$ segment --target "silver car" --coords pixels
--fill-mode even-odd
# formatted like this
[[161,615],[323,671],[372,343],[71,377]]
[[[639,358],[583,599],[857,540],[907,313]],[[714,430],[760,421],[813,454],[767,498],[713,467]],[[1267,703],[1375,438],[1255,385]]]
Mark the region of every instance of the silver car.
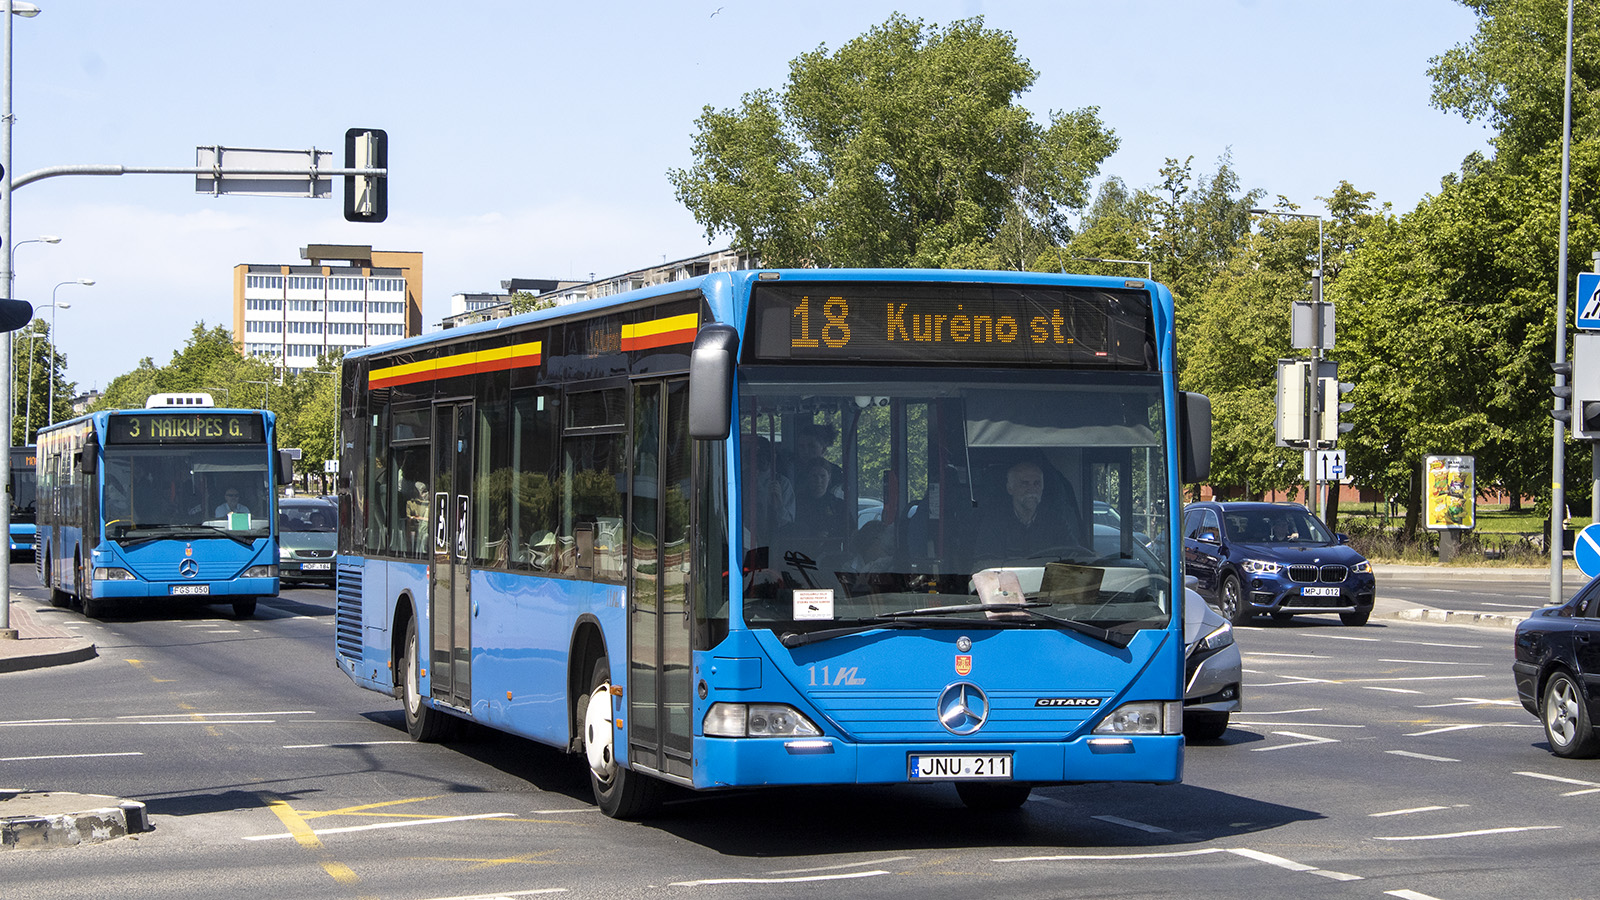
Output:
[[280,580],[284,582],[301,581],[332,585],[334,581],[334,561],[337,545],[337,506],[325,500],[312,498],[284,498],[279,501]]
[[1208,605],[1198,593],[1186,585],[1184,619],[1186,655],[1183,730],[1189,740],[1217,740],[1226,732],[1231,714],[1242,709],[1242,660],[1229,621]]

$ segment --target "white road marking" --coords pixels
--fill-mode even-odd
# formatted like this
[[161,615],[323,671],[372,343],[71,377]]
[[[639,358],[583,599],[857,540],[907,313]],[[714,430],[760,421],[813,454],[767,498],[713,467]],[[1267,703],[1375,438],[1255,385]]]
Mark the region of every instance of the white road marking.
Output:
[[1150,833],[1170,833],[1168,829],[1110,815],[1097,815],[1092,818],[1102,821]]
[[1427,806],[1389,811],[1369,814],[1369,817],[1384,817],[1434,811],[1444,810],[1450,808],[1443,806]]
[[1518,700],[1475,698],[1467,697],[1469,698],[1454,698],[1459,701],[1481,704],[1501,705],[1511,707],[1521,707],[1522,703]]
[[1242,654],[1247,658],[1256,658],[1265,657],[1284,658],[1307,659],[1329,659],[1332,657],[1312,654],[1302,654],[1275,652],[1254,651]]
[[564,809],[530,810],[528,815],[561,815],[577,813],[598,813],[598,807],[591,807]]
[[1430,761],[1445,762],[1460,762],[1459,759],[1450,758],[1419,753],[1410,751],[1398,750],[1384,751],[1388,754]]
[[1407,640],[1396,640],[1392,643],[1401,644],[1447,648],[1458,649],[1481,649],[1483,645],[1470,645],[1450,643]]
[[1276,735],[1302,739],[1296,743],[1257,748],[1251,748],[1252,752],[1257,752],[1287,749],[1326,743],[1334,743],[1339,741],[1334,739],[1283,731],[1272,732]]
[[6,757],[0,757],[0,762],[13,762],[60,759],[85,759],[111,757],[136,756],[143,756],[143,752],[110,752],[106,753],[73,754]]
[[709,879],[671,883],[671,886],[702,886],[740,884],[780,884],[829,881],[870,877],[892,874],[881,870],[866,871],[866,872],[784,878],[737,878]]
[[1421,694],[1424,692],[1410,689],[1388,687],[1369,685],[1363,685],[1362,689],[1368,690],[1410,694]]
[[1403,664],[1420,665],[1470,666],[1479,667],[1489,667],[1498,664],[1451,661],[1421,660],[1413,659],[1379,659],[1383,662]]
[[1245,727],[1253,726],[1258,727],[1282,727],[1286,726],[1299,727],[1332,728],[1359,729],[1369,727],[1364,724],[1345,724],[1321,722],[1285,722],[1281,721],[1263,722],[1244,720],[1230,721],[1230,725]]
[[0,727],[23,726],[31,726],[47,724],[58,724],[71,722],[72,720],[68,718],[58,718],[56,719],[22,720],[0,722]]
[[1391,841],[1407,841],[1432,840],[1514,833],[1541,830],[1555,830],[1564,827],[1557,825],[1508,827],[1430,835],[1397,836],[1385,837],[1375,837],[1374,840]]
[[1482,679],[1488,676],[1479,674],[1480,675],[1432,676],[1421,676],[1399,677],[1340,679],[1333,683],[1349,684],[1367,682],[1408,682],[1454,680]]
[[1483,723],[1479,724],[1457,724],[1440,727],[1428,730],[1405,734],[1405,736],[1425,736],[1456,731],[1467,730],[1488,727],[1492,727],[1500,723]]
[[[311,833],[318,836],[395,828],[442,824],[465,821],[507,817],[513,817],[513,813],[492,813],[475,815],[380,823],[368,825],[325,829],[314,829]],[[288,833],[248,836],[242,839],[249,841],[260,841],[286,839],[291,839],[296,836]]]
[[1357,641],[1366,642],[1381,642],[1380,638],[1356,636],[1326,634],[1314,632],[1305,632],[1298,636],[1319,638],[1333,640]]
[[1281,857],[1246,848],[1203,848],[1198,850],[1112,855],[1063,855],[993,859],[996,863],[1016,862],[1095,861],[1113,861],[1184,858],[1222,853],[1227,853],[1293,871],[1313,874],[1340,881],[1363,880],[1362,877],[1321,869]]
[[1535,772],[1523,771],[1518,771],[1513,774],[1577,786],[1600,788],[1600,783]]
[[1531,611],[1540,607],[1531,606],[1524,604],[1509,604],[1489,602],[1482,602],[1481,605],[1491,607],[1513,609]]
[[1407,889],[1386,891],[1385,894],[1391,896],[1404,900],[1438,900],[1438,898]]
[[566,894],[566,887],[537,887],[532,890],[503,890],[497,894],[475,894],[468,897],[435,897],[431,900],[509,900],[513,897],[531,897],[535,894]]
[[291,745],[283,745],[281,749],[311,749],[334,748],[351,748],[388,745],[421,745],[416,742],[408,740],[397,740],[395,741],[379,741],[311,744]]
[[138,719],[145,720],[202,717],[225,717],[229,718],[244,717],[290,715],[313,715],[316,711],[302,710],[288,711],[234,712],[209,713],[203,712],[192,712],[172,714],[128,715],[116,717],[120,719]]
[[858,868],[864,866],[879,866],[891,863],[914,859],[914,856],[899,856],[879,860],[865,861],[854,863],[829,866],[782,870],[776,870],[768,873],[774,875],[785,875],[837,870],[851,868]]
[[1257,716],[1263,716],[1286,715],[1317,712],[1323,711],[1323,708],[1300,708],[1296,709],[1272,711],[1252,711],[1250,715]]

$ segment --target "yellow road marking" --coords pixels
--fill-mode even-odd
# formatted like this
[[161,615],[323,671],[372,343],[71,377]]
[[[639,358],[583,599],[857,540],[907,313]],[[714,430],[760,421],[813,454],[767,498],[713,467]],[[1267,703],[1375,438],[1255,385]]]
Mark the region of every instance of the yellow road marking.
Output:
[[[437,799],[444,795],[436,795],[432,796],[412,798],[374,803],[316,812],[308,811],[299,811],[299,815],[306,819],[317,818],[334,815],[348,815],[367,810],[396,805],[427,801]],[[422,814],[409,814],[417,817],[433,818]],[[408,814],[391,814],[396,816]]]
[[323,846],[321,842],[305,819],[286,802],[263,795],[264,801],[272,812],[280,819],[288,831],[300,845],[308,848],[319,849]]

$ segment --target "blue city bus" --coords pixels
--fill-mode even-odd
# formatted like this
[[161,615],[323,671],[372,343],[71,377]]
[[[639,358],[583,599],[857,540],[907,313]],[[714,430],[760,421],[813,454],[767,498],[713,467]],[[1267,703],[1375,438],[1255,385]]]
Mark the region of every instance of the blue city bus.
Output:
[[30,445],[22,447],[13,447],[10,451],[10,482],[9,555],[12,560],[21,557],[32,557],[35,543],[36,467],[36,446]]
[[[401,699],[408,732],[419,741],[447,740],[466,719],[584,756],[598,807],[610,817],[646,815],[667,784],[703,790],[773,785],[943,783],[973,808],[1016,808],[1041,784],[1180,781],[1184,658],[1179,543],[1174,541],[1180,483],[1203,480],[1210,457],[1209,401],[1175,389],[1172,294],[1152,281],[1011,272],[888,270],[785,270],[718,273],[354,351],[343,358],[335,661],[357,684]],[[1118,524],[1095,524],[1094,510],[1115,510]]]
[[259,597],[277,595],[279,587],[275,484],[287,484],[292,473],[287,455],[275,451],[275,415],[269,411],[213,408],[208,394],[154,395],[143,409],[96,412],[50,426],[38,432],[39,465],[36,567],[56,606],[80,602],[86,616],[99,617],[155,600],[231,605],[237,618],[253,616]]

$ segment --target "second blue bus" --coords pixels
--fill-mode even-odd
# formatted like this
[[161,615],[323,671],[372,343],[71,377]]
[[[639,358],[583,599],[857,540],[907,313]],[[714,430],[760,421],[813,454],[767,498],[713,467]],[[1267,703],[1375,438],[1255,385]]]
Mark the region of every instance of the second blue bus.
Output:
[[155,395],[143,409],[96,412],[41,429],[38,435],[38,499],[36,565],[55,605],[79,604],[90,617],[125,611],[156,600],[230,605],[238,618],[253,616],[259,598],[278,595],[279,586],[275,485],[288,483],[292,473],[287,455],[275,452],[275,417],[271,411],[213,408],[208,395]]

